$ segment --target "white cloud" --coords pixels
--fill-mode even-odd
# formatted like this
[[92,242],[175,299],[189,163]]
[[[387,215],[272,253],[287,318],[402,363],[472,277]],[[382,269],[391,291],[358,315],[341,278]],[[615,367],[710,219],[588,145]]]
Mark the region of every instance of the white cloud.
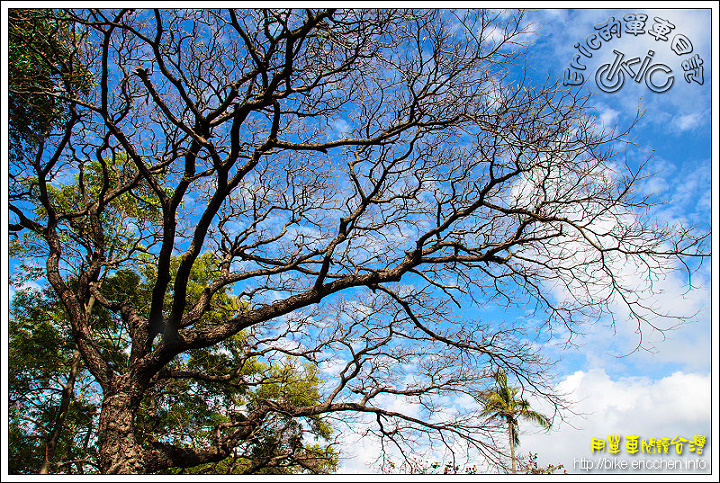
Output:
[[[631,462],[635,459],[656,460],[660,459],[673,460],[701,458],[707,465],[706,472],[710,469],[711,425],[711,374],[676,372],[657,381],[646,377],[621,377],[613,380],[603,369],[593,369],[587,372],[579,371],[566,377],[559,385],[559,390],[568,394],[570,399],[576,403],[573,409],[585,417],[571,416],[565,421],[558,421],[550,432],[531,431],[521,435],[521,451],[524,455],[528,451],[538,452],[539,465],[563,464],[569,472],[581,472],[579,465],[580,458],[592,459],[591,438],[607,440],[609,435],[621,434],[620,453],[615,458]],[[633,456],[626,453],[625,437],[629,435],[637,435],[642,439],[683,437],[691,441],[698,435],[706,435],[707,443],[700,456],[684,447],[682,456],[677,456],[673,445],[668,455],[637,454]],[[595,458],[612,456],[607,452],[595,454]],[[540,411],[546,409],[539,404]]]
[[[674,9],[654,10],[640,7],[631,9],[580,9],[560,12],[540,9],[532,13],[533,20],[541,25],[537,32],[541,35],[532,50],[533,69],[544,74],[546,70],[562,82],[565,69],[569,69],[575,55],[580,55],[578,60],[585,70],[571,69],[583,76],[585,81],[581,93],[596,92],[593,103],[604,102],[620,113],[616,121],[627,122],[634,117],[638,107],[645,110],[646,114],[642,125],[650,125],[676,136],[701,124],[709,124],[712,67],[711,48],[711,15],[709,9]],[[599,90],[595,81],[595,73],[602,64],[614,62],[616,56],[615,51],[621,52],[626,60],[637,57],[642,61],[649,56],[649,65],[664,64],[672,70],[673,86],[664,93],[652,93],[641,78],[637,83],[628,74],[621,88],[613,93],[604,93]],[[596,32],[594,27],[604,23],[611,17],[622,22],[624,15],[630,13],[646,13],[646,34],[632,35],[624,30],[619,38],[614,36],[608,41],[604,41],[598,50],[584,50],[592,54],[591,58],[581,55],[575,45],[583,46],[588,36]],[[685,80],[681,61],[697,53],[703,60],[704,81],[702,85]],[[667,41],[657,40],[647,32],[654,26],[656,17],[668,20],[676,27],[669,33]],[[671,39],[676,35],[684,35],[692,42],[693,52],[679,57],[671,48]]]
[[680,116],[673,124],[678,130],[683,131],[689,130],[694,128],[702,124],[704,118],[699,113],[695,112]]
[[599,119],[602,125],[606,127],[612,127],[613,124],[617,122],[620,112],[616,110],[608,108],[606,108],[601,111],[599,115]]
[[[601,368],[587,371],[578,371],[565,377],[558,386],[558,391],[566,393],[575,414],[566,413],[563,420],[556,418],[553,428],[548,432],[526,421],[521,421],[521,444],[516,451],[517,456],[526,456],[529,452],[538,453],[538,464],[542,466],[562,464],[569,473],[583,473],[578,462],[583,458],[597,462],[603,457],[627,461],[629,465],[635,460],[680,462],[690,460],[702,461],[697,469],[709,472],[712,446],[711,407],[711,374],[677,372],[657,380],[646,377],[612,377]],[[384,454],[397,463],[402,459],[390,446],[383,448],[372,438],[363,437],[363,429],[373,425],[372,417],[367,416],[351,425],[355,431],[343,431],[341,435],[341,474],[376,473],[380,471],[379,458]],[[634,435],[641,439],[682,437],[692,442],[698,434],[707,438],[701,455],[689,450],[686,442],[681,454],[677,456],[675,446],[671,444],[668,455],[644,454],[629,455],[626,451],[626,437]],[[592,437],[607,441],[609,435],[621,435],[620,453],[614,457],[607,451],[593,454],[591,448]],[[552,414],[552,410],[543,400],[531,399],[532,408],[544,414]],[[425,453],[419,448],[409,448],[412,456],[429,461],[443,457]],[[466,403],[460,399],[448,402],[449,407]],[[481,463],[482,459],[470,460],[470,465]],[[649,473],[663,473],[659,470]],[[704,471],[687,471],[692,473]]]
[[[617,370],[625,375],[630,372],[656,376],[667,374],[667,370],[706,371],[710,369],[711,359],[711,292],[709,267],[693,274],[692,279],[693,290],[688,291],[688,280],[679,273],[666,273],[664,277],[652,281],[653,294],[646,288],[634,292],[646,308],[635,306],[634,310],[646,317],[646,321],[639,323],[630,316],[628,306],[617,300],[609,305],[615,320],[614,326],[608,317],[592,325],[578,327],[581,332],[573,341],[578,347],[572,351],[568,350],[553,352],[551,347],[545,347],[545,353],[560,359],[565,370],[602,368]],[[619,275],[628,285],[647,283],[646,277],[629,266],[619,268]],[[658,314],[668,314],[673,316],[662,317],[651,312],[648,307]]]
[[331,123],[331,128],[335,135],[336,139],[342,138],[348,134],[351,129],[351,125],[347,120],[343,119],[338,119]]
[[[379,468],[378,461],[382,453],[382,449],[375,439],[364,437],[360,434],[353,432],[347,432],[342,435],[340,450],[341,458],[340,464],[341,466],[340,473],[347,474],[370,473],[375,473],[379,472]],[[365,424],[373,424],[372,420],[368,420]]]

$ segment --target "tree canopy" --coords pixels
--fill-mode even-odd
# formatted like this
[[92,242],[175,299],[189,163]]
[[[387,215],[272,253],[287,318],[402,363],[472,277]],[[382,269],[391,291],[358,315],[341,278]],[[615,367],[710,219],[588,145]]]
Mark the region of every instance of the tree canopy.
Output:
[[508,381],[507,371],[501,368],[494,373],[495,387],[483,391],[476,395],[483,408],[481,415],[489,420],[496,419],[502,419],[508,430],[508,443],[510,451],[511,472],[516,474],[516,466],[515,447],[520,444],[519,433],[519,420],[524,419],[535,423],[546,430],[552,426],[552,420],[546,416],[531,409],[528,400],[518,396],[520,388],[511,386]]
[[[25,289],[15,293],[9,328],[10,417],[9,461],[11,473],[33,474],[40,468],[53,472],[77,474],[101,472],[97,449],[97,422],[101,409],[101,395],[94,386],[92,376],[83,365],[67,325],[67,313],[51,287],[43,290]],[[267,363],[254,351],[249,336],[241,333],[210,349],[195,351],[187,359],[166,365],[163,379],[154,384],[136,413],[135,432],[141,443],[150,444],[160,435],[171,435],[174,441],[187,440],[198,446],[211,440],[213,427],[242,417],[236,408],[249,407],[266,397],[298,404],[314,404],[318,402],[321,379],[316,366],[288,357],[278,363]],[[188,469],[192,473],[326,473],[337,469],[337,453],[329,443],[333,438],[333,430],[321,416],[315,416],[305,425],[283,415],[274,415],[226,459]],[[124,357],[130,342],[119,318],[96,305],[90,319],[101,353],[116,371],[126,370]],[[151,267],[144,267],[149,279],[129,269],[121,270],[103,280],[104,291],[137,303],[148,303],[152,276]],[[226,296],[217,298],[208,317],[221,317],[240,308],[236,299]],[[211,263],[200,263],[192,277],[192,290],[206,283]],[[219,390],[212,382],[215,374],[232,374]]]
[[63,100],[56,95],[60,92],[77,93],[87,93],[92,85],[92,75],[77,59],[78,48],[83,44],[82,37],[75,32],[71,23],[63,21],[62,16],[48,10],[34,9],[9,9],[8,14],[8,78],[9,96],[8,100],[10,155],[16,158],[33,153],[42,138],[60,125],[67,113]]
[[[626,161],[627,134],[599,127],[580,94],[551,82],[530,86],[522,75],[523,46],[530,38],[520,11],[353,9],[70,9],[43,13],[68,38],[56,52],[64,68],[53,69],[57,58],[42,58],[41,74],[84,71],[92,82],[79,89],[72,79],[51,88],[41,81],[23,85],[23,95],[63,109],[62,122],[50,122],[28,156],[10,156],[8,200],[14,257],[41,274],[51,291],[18,299],[13,352],[39,337],[53,344],[63,361],[52,375],[28,366],[29,379],[52,378],[57,389],[73,351],[78,351],[78,377],[97,391],[97,399],[79,404],[67,421],[75,428],[92,426],[96,469],[104,473],[287,471],[327,472],[338,466],[330,430],[358,429],[408,458],[411,448],[437,444],[455,452],[462,447],[493,465],[501,460],[496,429],[483,424],[478,405],[446,405],[449,398],[475,395],[492,381],[495,367],[504,367],[524,387],[558,405],[547,363],[532,335],[569,334],[609,313],[620,302],[640,328],[654,312],[637,293],[653,290],[652,278],[666,270],[690,269],[706,255],[706,234],[690,227],[660,225],[646,215],[650,201],[635,191],[645,172]],[[479,306],[532,309],[541,325],[519,324],[511,317],[481,316]],[[38,303],[52,304],[51,319],[34,321],[22,314]],[[9,19],[19,33],[34,28],[26,14]],[[649,283],[638,288],[637,273]]]

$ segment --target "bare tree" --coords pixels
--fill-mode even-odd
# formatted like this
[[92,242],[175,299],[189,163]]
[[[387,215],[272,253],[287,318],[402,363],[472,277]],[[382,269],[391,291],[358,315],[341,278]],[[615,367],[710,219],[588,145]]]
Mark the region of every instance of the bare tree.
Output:
[[[409,10],[72,10],[64,13],[77,35],[77,55],[94,75],[95,87],[87,96],[57,89],[44,92],[61,98],[69,112],[65,125],[47,138],[34,159],[10,166],[10,225],[45,263],[47,278],[67,309],[79,352],[104,392],[99,427],[101,466],[106,473],[138,473],[190,467],[224,459],[259,431],[273,413],[297,420],[323,414],[340,419],[372,417],[368,431],[405,452],[421,439],[451,447],[462,440],[494,462],[501,459],[492,446],[496,433],[480,425],[479,408],[444,408],[443,398],[484,388],[497,366],[508,369],[525,385],[551,398],[544,361],[523,326],[462,316],[464,310],[490,302],[510,306],[534,306],[549,334],[558,324],[572,333],[584,322],[603,316],[620,299],[641,324],[650,314],[622,270],[635,265],[649,281],[657,272],[679,266],[689,269],[704,252],[704,235],[658,226],[641,216],[649,201],[636,196],[633,189],[642,174],[622,163],[627,134],[600,129],[586,110],[586,100],[553,84],[529,85],[516,73],[527,36],[521,12]],[[320,403],[305,405],[268,397],[251,407],[236,407],[237,418],[214,425],[212,438],[200,446],[160,434],[141,445],[135,417],[160,382],[178,379],[219,385],[260,385],[262,380],[245,380],[241,366],[225,372],[172,368],[169,364],[202,349],[215,347],[242,333],[248,355],[273,360],[289,356],[318,365],[327,375]],[[112,365],[86,315],[93,303],[120,316],[131,344],[121,368]],[[154,272],[149,303],[110,295],[101,283],[105,275],[149,265]],[[213,261],[212,277],[198,293],[189,294],[190,274],[204,256]],[[230,289],[241,302],[234,313],[208,319],[215,296]]]

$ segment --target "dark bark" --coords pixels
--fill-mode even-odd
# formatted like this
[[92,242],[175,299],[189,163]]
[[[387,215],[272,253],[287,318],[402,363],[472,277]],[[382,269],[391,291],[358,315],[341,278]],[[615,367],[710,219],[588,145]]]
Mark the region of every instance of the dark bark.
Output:
[[[566,214],[574,210],[591,216],[646,207],[626,194],[640,176],[632,171],[618,186],[597,182],[597,171],[615,155],[605,148],[623,135],[598,134],[582,112],[581,99],[567,98],[558,87],[502,90],[503,47],[518,40],[522,15],[509,16],[503,41],[483,44],[491,21],[486,12],[471,13],[467,37],[436,26],[446,22],[438,11],[257,11],[196,13],[208,29],[202,42],[186,42],[197,34],[175,35],[199,21],[183,12],[91,11],[68,12],[97,47],[90,58],[97,69],[98,87],[90,99],[79,99],[53,155],[39,156],[33,168],[38,195],[28,201],[16,193],[12,226],[32,230],[47,242],[47,278],[66,307],[77,347],[104,394],[98,429],[102,472],[118,474],[143,473],[220,461],[261,426],[271,412],[295,418],[344,411],[376,413],[380,437],[393,440],[404,428],[444,437],[446,432],[482,447],[472,418],[439,424],[377,408],[378,398],[388,394],[424,399],[485,384],[482,364],[501,363],[528,377],[528,385],[543,388],[542,361],[513,332],[475,322],[458,322],[446,305],[460,297],[517,300],[534,299],[552,322],[569,327],[602,314],[603,301],[581,299],[555,305],[546,292],[549,281],[569,288],[601,284],[622,295],[635,289],[619,285],[610,258],[615,251],[655,267],[655,261],[688,255],[699,240],[680,239],[670,255],[657,240],[654,225],[633,224],[622,237],[605,247],[594,241],[607,237],[605,225],[583,224]],[[335,376],[336,385],[313,406],[285,405],[263,399],[240,422],[220,423],[202,448],[173,446],[161,435],[147,447],[139,446],[134,421],[144,394],[156,381],[173,376],[240,384],[239,367],[231,376],[169,370],[166,366],[178,355],[222,343],[250,328],[258,333],[252,349],[258,356],[289,355],[319,364],[327,351],[338,351],[331,359],[349,361]],[[149,302],[142,305],[99,293],[100,272],[125,268],[149,254],[154,275]],[[123,375],[113,369],[84,307],[91,296],[125,323],[130,351]],[[65,207],[53,197],[52,183],[95,161],[104,166],[103,190],[77,207]],[[155,224],[128,215],[116,216],[139,230],[116,241],[103,216],[124,193],[162,212]],[[336,302],[344,293],[374,313],[366,320],[354,319],[359,312],[339,302],[337,327],[314,330],[316,305]],[[439,348],[441,353],[410,386],[397,386],[392,367],[377,362],[390,358],[398,368]],[[235,286],[250,304],[211,323],[204,322],[216,296]],[[200,257],[213,251],[216,271],[193,301],[189,283]],[[590,255],[574,267],[557,258],[566,242],[582,244]],[[275,322],[295,313],[313,330],[273,328]],[[110,162],[122,154],[128,179],[109,180]],[[332,138],[333,120],[352,119],[352,130]],[[23,204],[39,202],[45,214],[36,221]],[[535,196],[518,200],[516,186],[534,185]],[[515,469],[513,426],[508,420],[513,473]],[[70,288],[68,267],[77,268],[77,287]],[[386,419],[403,422],[398,430],[384,430]],[[65,241],[64,234],[72,230],[79,246]],[[285,338],[306,348],[288,350]],[[392,342],[409,341],[401,350]]]
[[99,422],[99,447],[101,468],[104,474],[145,474],[146,470],[142,449],[137,442],[135,435],[134,420],[137,407],[137,398],[132,396],[129,390],[128,384],[121,389],[104,397]]

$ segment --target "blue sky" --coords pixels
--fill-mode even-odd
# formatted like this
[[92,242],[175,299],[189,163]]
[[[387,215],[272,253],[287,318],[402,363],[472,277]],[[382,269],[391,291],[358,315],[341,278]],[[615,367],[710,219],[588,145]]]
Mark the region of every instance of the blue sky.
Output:
[[[590,102],[597,117],[610,127],[626,128],[640,109],[645,113],[632,132],[638,148],[631,156],[630,165],[652,157],[648,167],[656,174],[643,185],[643,191],[666,201],[652,212],[659,222],[710,225],[713,205],[717,213],[717,139],[711,126],[717,122],[717,99],[713,99],[713,62],[717,57],[717,33],[711,35],[711,22],[717,27],[717,11],[704,4],[705,9],[650,9],[641,5],[634,9],[537,9],[527,17],[537,35],[527,36],[531,43],[527,62],[517,69],[527,67],[530,83],[565,78],[565,69],[570,69],[574,55],[580,52],[575,44],[585,44],[589,35],[612,17],[621,24],[621,35],[601,42],[599,48],[581,60],[585,81],[575,88],[595,95]],[[664,292],[651,301],[658,309],[681,315],[697,314],[692,323],[662,333],[643,326],[643,348],[632,352],[638,342],[637,325],[626,323],[622,309],[618,306],[618,322],[613,329],[607,320],[585,329],[587,334],[574,340],[578,347],[563,350],[546,347],[545,352],[558,358],[555,368],[559,390],[568,394],[577,415],[569,414],[548,433],[526,425],[521,440],[520,453],[537,452],[539,465],[563,464],[569,473],[582,472],[576,460],[593,457],[590,448],[591,438],[605,439],[611,434],[638,435],[642,438],[692,437],[696,434],[710,435],[717,426],[717,400],[711,398],[711,362],[717,363],[717,331],[711,332],[711,316],[717,321],[717,288],[710,285],[711,275],[717,273],[717,261],[706,262],[692,278],[694,289],[688,292],[686,276],[671,276],[659,282]],[[658,91],[671,75],[674,84],[664,92],[654,93],[642,79],[637,83],[629,74],[617,92],[603,93],[595,79],[596,70],[618,58],[622,54],[621,62],[638,56],[640,62],[628,64],[634,73],[648,55],[647,72],[660,63],[666,67],[652,69],[650,83]],[[369,462],[378,452],[371,444],[350,443],[358,456],[344,463],[347,471],[363,471],[363,462]],[[682,62],[697,56],[702,60],[702,85],[697,71],[686,80]],[[624,17],[640,20],[646,15],[645,25],[628,34]],[[709,465],[711,451],[718,458],[711,441],[701,458]],[[657,474],[661,470],[629,470],[626,475]],[[676,323],[670,319],[658,319],[658,327],[669,328]],[[541,400],[534,400],[535,407],[552,412]],[[692,52],[677,55],[688,50],[687,39],[692,45]],[[626,453],[617,457],[633,462]],[[685,457],[696,458],[695,453],[684,452]],[[663,33],[660,25],[673,28]],[[693,69],[691,60],[684,66]]]
[[[655,10],[641,6],[634,9],[538,9],[527,16],[536,34],[526,38],[532,42],[526,65],[530,83],[562,78],[579,50],[574,44],[586,43],[588,36],[612,17],[621,23],[622,34],[602,42],[591,58],[581,57],[585,83],[574,88],[595,94],[591,102],[597,117],[609,126],[626,127],[640,108],[645,113],[633,132],[638,148],[629,162],[637,163],[651,156],[650,168],[658,173],[642,186],[647,194],[654,194],[668,202],[653,212],[660,221],[710,225],[712,207],[717,213],[717,139],[711,133],[717,130],[717,98],[712,99],[714,66],[718,53],[717,34],[711,35],[713,23],[717,31],[717,10],[703,9],[681,10]],[[717,261],[705,264],[691,279],[695,289],[687,292],[687,277],[669,277],[658,282],[665,292],[652,301],[658,308],[683,315],[697,314],[693,323],[662,334],[643,327],[643,348],[624,357],[616,357],[632,351],[639,340],[633,324],[623,324],[623,314],[618,307],[619,322],[614,329],[605,321],[588,328],[587,334],[573,341],[579,346],[565,350],[549,347],[544,350],[559,361],[555,368],[559,390],[567,392],[576,403],[574,410],[582,416],[569,415],[547,434],[525,425],[520,453],[538,452],[539,464],[562,464],[572,473],[574,459],[591,457],[590,438],[606,438],[608,434],[636,434],[643,437],[708,436],[717,428],[717,400],[711,398],[711,361],[717,362],[717,331],[711,332],[711,319],[717,320],[717,288],[710,285],[711,278],[717,271]],[[596,71],[616,58],[618,51],[627,59],[639,57],[636,69],[649,56],[648,70],[658,64],[671,69],[674,83],[666,92],[654,93],[643,80],[636,82],[627,74],[622,87],[614,93],[601,92],[594,77]],[[367,442],[356,442],[349,437],[341,450],[350,457],[343,464],[343,472],[373,472],[366,466],[377,454],[378,448]],[[623,18],[628,15],[647,15],[643,33],[626,33]],[[692,67],[691,59],[702,59],[702,83],[685,80],[683,65]],[[681,34],[692,43],[692,51],[680,56],[672,50],[672,38]],[[648,33],[654,24],[672,24],[667,42]],[[663,82],[671,74],[660,70],[655,85]],[[711,450],[717,456],[711,441],[703,458],[709,462]],[[672,327],[674,320],[657,320],[661,327]],[[542,411],[543,401],[532,401]],[[716,415],[711,429],[710,414]]]
[[[596,51],[591,59],[584,57],[586,83],[579,88],[596,92],[592,103],[599,117],[622,128],[632,120],[638,106],[646,112],[634,131],[636,143],[653,155],[649,167],[658,174],[646,183],[645,190],[668,202],[653,213],[662,221],[710,225],[713,179],[717,182],[717,145],[712,142],[712,121],[717,122],[717,107],[712,104],[713,78],[711,40],[712,10],[637,9],[613,9],[536,11],[532,16],[538,23],[537,33],[543,36],[531,49],[534,67],[540,76],[546,73],[563,76],[577,53],[575,43],[585,43],[588,36],[612,17],[624,24],[623,19],[646,15],[645,33],[634,34],[623,31],[620,38],[614,36]],[[527,434],[524,449],[539,451],[540,461],[546,463],[561,462],[571,472],[575,458],[590,456],[590,438],[606,439],[608,434],[639,435],[646,438],[711,433],[711,335],[711,309],[710,266],[709,262],[692,278],[696,289],[683,296],[688,279],[680,277],[663,281],[665,293],[655,301],[657,306],[686,314],[697,313],[696,322],[665,334],[665,338],[646,330],[643,334],[651,352],[641,350],[621,359],[612,354],[622,354],[637,339],[632,326],[619,327],[616,334],[601,326],[585,338],[583,347],[564,356],[561,366],[566,375],[560,385],[578,401],[576,409],[587,414],[586,419],[572,418],[548,434]],[[591,73],[618,58],[617,52],[642,59],[653,52],[650,65],[663,64],[670,68],[675,79],[671,89],[661,93],[652,92],[644,82],[636,83],[628,76],[620,89],[612,94],[601,91]],[[703,84],[685,79],[683,61],[696,55],[703,60]],[[679,57],[671,46],[675,35],[683,35],[692,42],[693,51]],[[665,21],[676,27],[666,34],[667,41],[649,34],[655,24],[669,25]],[[672,320],[658,322],[670,327]],[[682,45],[676,45],[675,50],[683,52]],[[717,29],[717,9],[714,13]]]
[[[658,41],[648,33],[635,35],[624,32],[620,38],[613,37],[595,52],[592,59],[583,58],[586,64],[585,84],[576,88],[594,92],[591,102],[598,117],[609,125],[624,129],[632,120],[639,107],[645,114],[632,132],[639,149],[630,155],[638,162],[649,156],[648,170],[657,173],[644,184],[643,189],[647,194],[653,194],[666,203],[655,209],[654,214],[660,222],[710,225],[712,153],[711,109],[712,73],[710,10],[593,9],[589,10],[539,10],[530,15],[540,39],[531,46],[531,69],[540,77],[547,75],[562,77],[578,50],[573,45],[586,42],[586,38],[595,31],[594,26],[602,24],[613,18],[620,21],[627,15],[647,15],[645,30],[650,31],[656,19],[666,20],[676,27],[667,36],[669,42]],[[708,355],[709,349],[710,294],[709,290],[710,265],[706,264],[691,282],[700,287],[681,298],[682,286],[688,282],[683,278],[667,280],[665,290],[676,295],[657,301],[665,306],[686,314],[701,310],[697,323],[666,335],[669,339],[663,344],[650,333],[647,342],[658,340],[659,353],[652,358],[641,353],[604,369],[615,375],[633,375],[637,370],[646,376],[661,377],[675,370],[710,370],[710,358],[697,359],[695,350],[672,347],[673,343],[685,343]],[[663,63],[672,69],[675,83],[667,92],[654,93],[644,84],[627,79],[620,90],[609,94],[601,91],[592,77],[595,67],[612,62],[616,56],[615,51],[623,52],[627,58],[646,56],[648,51],[655,51],[651,64]],[[683,79],[682,60],[697,54],[704,60],[703,85]],[[680,58],[669,48],[673,35],[684,35],[692,41],[693,51]],[[631,343],[622,333],[604,343],[618,348],[620,353]],[[597,354],[584,351],[586,361],[568,365],[568,370],[589,368]],[[595,337],[601,336],[603,331],[597,329]]]

